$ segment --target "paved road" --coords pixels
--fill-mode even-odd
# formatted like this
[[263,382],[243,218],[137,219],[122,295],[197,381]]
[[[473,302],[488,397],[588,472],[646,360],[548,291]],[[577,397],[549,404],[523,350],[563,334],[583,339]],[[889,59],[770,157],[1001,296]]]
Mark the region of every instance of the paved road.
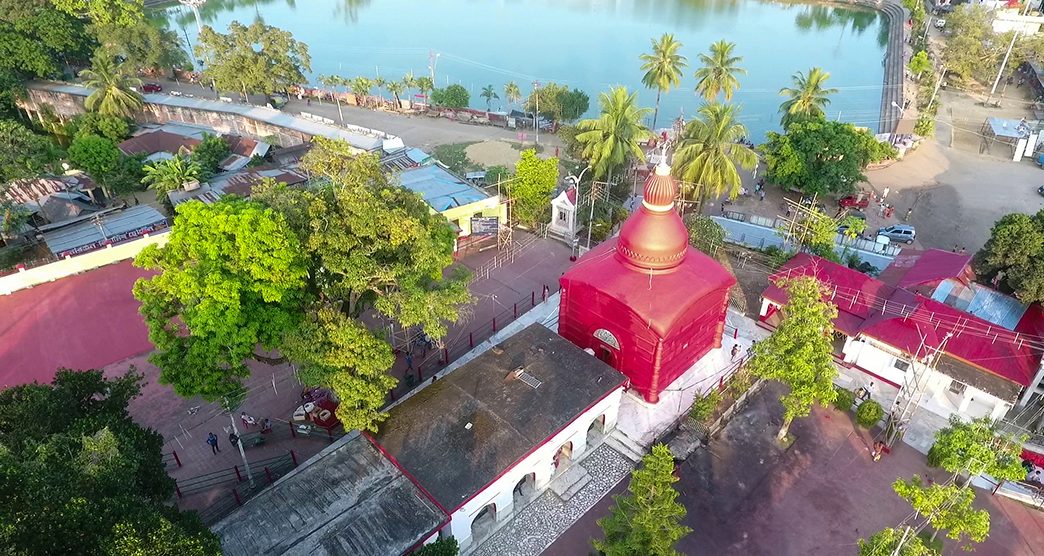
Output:
[[[519,140],[517,131],[491,126],[465,124],[450,120],[423,116],[408,116],[395,113],[342,105],[343,122],[379,130],[399,136],[409,145],[428,150],[437,145],[497,139],[514,142]],[[341,119],[336,105],[329,102],[309,102],[292,99],[282,110],[295,114],[306,112],[329,118],[338,123]],[[172,80],[159,80],[165,91],[175,90],[202,98],[216,99],[218,95],[197,85],[177,83]],[[556,135],[541,135],[541,144],[547,148],[562,147],[562,143]],[[254,104],[263,104],[263,97],[250,97]],[[534,139],[530,130],[525,141],[532,143]],[[241,96],[237,94],[228,94],[237,101]]]

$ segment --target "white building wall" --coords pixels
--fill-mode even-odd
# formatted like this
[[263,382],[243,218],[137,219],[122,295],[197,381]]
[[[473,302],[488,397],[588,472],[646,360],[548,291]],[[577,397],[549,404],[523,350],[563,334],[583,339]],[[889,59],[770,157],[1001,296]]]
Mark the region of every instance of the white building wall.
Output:
[[615,426],[623,391],[622,387],[615,390],[570,423],[566,427],[453,513],[448,528],[462,548],[470,546],[472,521],[490,502],[496,505],[495,515],[498,522],[506,519],[513,513],[513,494],[515,486],[531,473],[535,475],[537,491],[542,491],[547,487],[555,471],[554,458],[560,448],[569,441],[573,442],[573,461],[587,451],[586,438],[588,429],[600,416],[605,415],[605,432],[610,431]]

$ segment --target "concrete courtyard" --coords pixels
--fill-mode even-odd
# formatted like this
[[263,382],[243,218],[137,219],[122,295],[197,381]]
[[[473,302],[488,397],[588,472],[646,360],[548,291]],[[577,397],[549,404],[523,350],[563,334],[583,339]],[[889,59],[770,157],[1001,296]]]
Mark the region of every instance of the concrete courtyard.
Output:
[[[910,513],[910,506],[893,492],[890,485],[897,478],[919,475],[943,482],[949,477],[945,472],[928,468],[923,455],[903,443],[875,464],[868,456],[874,433],[857,427],[850,415],[831,409],[816,408],[810,417],[796,421],[791,430],[798,440],[787,450],[781,450],[774,440],[782,411],[777,399],[782,387],[771,385],[754,397],[750,405],[706,448],[695,453],[678,467],[680,500],[689,510],[684,523],[694,530],[676,547],[686,555],[842,555],[858,553],[857,541],[885,527],[894,527]],[[991,532],[987,541],[975,547],[975,554],[988,556],[1044,554],[1044,514],[1008,499],[977,490],[976,506],[991,511]],[[590,553],[590,539],[601,536],[596,520],[606,515],[612,502],[607,496],[543,553],[550,556],[571,556]],[[945,554],[963,553],[953,541],[947,541]],[[611,494],[626,492],[626,478]]]

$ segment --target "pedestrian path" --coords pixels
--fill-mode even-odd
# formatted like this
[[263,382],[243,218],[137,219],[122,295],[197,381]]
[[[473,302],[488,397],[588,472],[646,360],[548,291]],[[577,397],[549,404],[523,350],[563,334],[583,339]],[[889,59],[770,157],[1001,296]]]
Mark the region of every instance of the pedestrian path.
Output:
[[628,477],[636,462],[619,453],[604,442],[592,451],[575,466],[587,474],[586,484],[577,490],[565,489],[568,501],[556,494],[554,488],[549,488],[525,508],[517,512],[508,522],[471,552],[469,556],[536,556],[540,554],[622,480]]

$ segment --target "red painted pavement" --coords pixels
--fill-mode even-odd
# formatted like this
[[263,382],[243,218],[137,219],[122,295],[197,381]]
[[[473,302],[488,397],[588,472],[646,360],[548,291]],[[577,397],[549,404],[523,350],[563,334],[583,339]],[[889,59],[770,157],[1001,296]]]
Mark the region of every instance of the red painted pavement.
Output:
[[125,261],[0,297],[0,388],[37,381],[50,382],[56,369],[61,366],[76,369],[101,368],[109,364],[150,350],[152,346],[147,337],[147,330],[138,311],[139,304],[130,293],[134,281],[148,273]]

